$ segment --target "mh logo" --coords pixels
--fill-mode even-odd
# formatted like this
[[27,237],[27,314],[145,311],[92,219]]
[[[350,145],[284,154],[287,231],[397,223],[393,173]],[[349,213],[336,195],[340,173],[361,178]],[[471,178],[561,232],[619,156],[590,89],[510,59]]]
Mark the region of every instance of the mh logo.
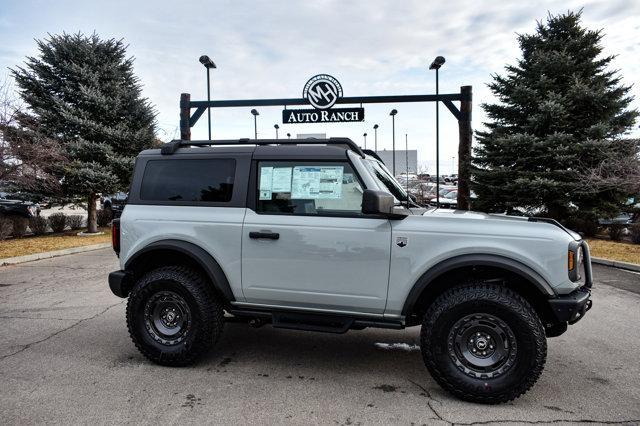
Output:
[[321,74],[313,77],[305,84],[303,91],[303,97],[307,98],[310,104],[317,109],[330,109],[342,95],[342,88],[339,82],[332,76],[325,74]]

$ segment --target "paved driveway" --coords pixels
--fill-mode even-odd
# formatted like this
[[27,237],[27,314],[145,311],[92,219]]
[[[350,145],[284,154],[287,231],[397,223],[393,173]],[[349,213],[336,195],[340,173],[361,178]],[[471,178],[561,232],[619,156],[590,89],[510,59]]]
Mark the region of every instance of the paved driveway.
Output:
[[[418,424],[516,422],[640,422],[640,294],[607,285],[598,285],[594,290],[595,306],[586,318],[561,337],[550,340],[546,370],[534,389],[512,403],[499,406],[483,406],[457,401],[442,391],[426,372],[416,345],[419,328],[397,331],[371,329],[338,335],[272,329],[269,325],[256,330],[240,324],[228,324],[218,349],[195,367],[176,369],[160,367],[143,360],[129,340],[124,319],[125,302],[109,293],[105,273],[118,267],[110,249],[0,268],[0,416],[3,424],[62,423],[228,423]],[[595,280],[639,291],[640,275],[596,266]],[[384,349],[375,343],[406,343],[397,349]]]

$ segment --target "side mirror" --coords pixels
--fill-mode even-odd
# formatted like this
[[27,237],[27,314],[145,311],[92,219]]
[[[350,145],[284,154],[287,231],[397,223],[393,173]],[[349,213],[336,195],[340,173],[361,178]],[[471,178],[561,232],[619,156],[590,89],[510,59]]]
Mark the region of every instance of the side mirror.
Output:
[[362,214],[380,215],[385,216],[391,219],[400,219],[406,217],[408,214],[403,211],[396,211],[394,208],[394,197],[390,194],[384,191],[367,189],[363,191],[362,210]]

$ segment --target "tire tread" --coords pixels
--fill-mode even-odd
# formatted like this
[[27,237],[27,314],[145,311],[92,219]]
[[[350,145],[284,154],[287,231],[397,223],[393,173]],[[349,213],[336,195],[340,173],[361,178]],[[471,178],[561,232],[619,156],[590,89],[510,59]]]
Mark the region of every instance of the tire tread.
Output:
[[[536,312],[526,300],[521,295],[510,289],[501,285],[482,283],[472,283],[451,288],[441,295],[431,304],[424,317],[421,332],[421,346],[424,363],[435,380],[445,389],[457,397],[464,400],[478,403],[495,404],[512,401],[525,393],[534,385],[541,375],[545,365],[547,348],[544,328]],[[525,378],[515,386],[503,392],[493,395],[487,395],[472,393],[465,390],[464,383],[457,378],[448,376],[442,371],[430,350],[432,346],[432,331],[435,323],[439,317],[453,307],[468,302],[477,300],[483,300],[502,305],[517,313],[531,331],[536,350],[534,356],[534,367]]]

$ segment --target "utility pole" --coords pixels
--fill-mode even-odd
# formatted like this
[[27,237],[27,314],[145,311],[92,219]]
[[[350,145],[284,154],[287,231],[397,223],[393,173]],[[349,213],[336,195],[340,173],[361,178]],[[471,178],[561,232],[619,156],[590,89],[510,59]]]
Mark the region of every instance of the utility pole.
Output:
[[395,158],[395,117],[398,111],[394,109],[389,113],[392,117],[392,173],[395,179],[396,174],[396,170],[395,167],[396,163]]
[[[440,101],[436,100],[436,207],[439,208],[439,184],[440,180],[439,163],[439,102]],[[435,70],[436,78],[436,95],[439,95],[439,70],[441,66],[445,63],[445,58],[441,56],[437,56],[431,64],[429,68],[431,70]]]
[[376,124],[373,126],[374,132],[374,150],[377,154],[377,129],[379,128],[378,124]]
[[[210,94],[210,70],[216,68],[215,64],[207,55],[203,55],[199,57],[199,62],[206,68],[207,72],[207,100],[210,104],[211,99]],[[211,110],[209,106],[207,107],[208,119],[208,140],[211,140]]]

